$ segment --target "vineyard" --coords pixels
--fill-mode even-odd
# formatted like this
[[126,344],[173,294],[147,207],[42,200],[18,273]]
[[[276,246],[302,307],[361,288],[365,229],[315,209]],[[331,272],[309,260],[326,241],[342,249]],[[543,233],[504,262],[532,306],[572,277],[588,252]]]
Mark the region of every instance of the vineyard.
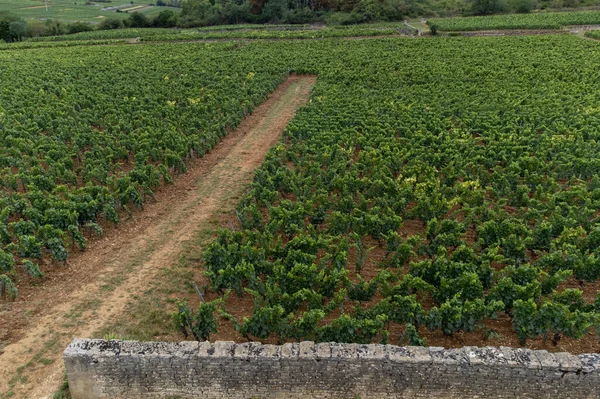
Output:
[[315,29],[302,26],[293,27],[285,25],[278,25],[257,27],[252,25],[245,25],[229,27],[224,26],[209,28],[180,30],[160,28],[123,29],[104,31],[92,31],[68,35],[33,38],[24,43],[16,43],[11,46],[28,46],[40,42],[59,42],[88,40],[103,41],[121,39],[133,39],[138,38],[142,41],[175,41],[245,39],[303,39],[374,36],[399,35],[402,24],[381,25],[377,24],[366,24],[358,26],[338,26]]
[[594,39],[599,39],[600,41],[600,30],[595,30],[593,31],[585,32],[585,36]]
[[99,52],[90,47],[77,50],[77,57],[49,51],[37,58],[25,52],[0,55],[0,65],[5,79],[0,92],[0,188],[0,295],[13,298],[18,294],[13,279],[21,270],[24,277],[34,279],[43,276],[39,266],[41,258],[64,262],[70,251],[86,248],[86,236],[102,234],[102,223],[118,223],[119,217],[143,206],[158,185],[171,182],[174,175],[186,170],[186,160],[203,155],[249,112],[266,98],[286,76],[287,71],[276,63],[262,64],[252,57],[243,59],[228,57],[227,52],[235,50],[236,44],[199,46],[192,57],[181,49],[162,57],[155,57],[152,49],[119,47]]
[[438,19],[433,19],[429,21],[429,25],[437,27],[438,30],[445,31],[466,31],[489,30],[530,29],[560,29],[566,26],[573,25],[591,25],[600,24],[600,11],[587,11],[583,12],[566,12],[544,13],[518,14],[497,15],[485,16]]
[[[80,2],[65,0],[49,0],[45,1],[33,0],[0,0],[0,10],[4,11],[8,11],[16,16],[28,19],[51,19],[63,21],[83,21],[95,23],[100,22],[106,18],[112,18],[125,19],[130,15],[125,12],[116,12],[116,9],[127,10],[135,10],[149,16],[156,15],[161,11],[161,7],[153,7],[146,2],[133,0],[113,0],[108,5],[106,1],[98,4],[90,2]],[[177,13],[179,10],[173,8]]]
[[[203,340],[228,327],[247,339],[280,341],[299,340],[425,344],[428,332],[439,332],[444,338],[475,331],[493,336],[487,321],[497,318],[508,322],[521,343],[585,339],[596,349],[595,329],[600,329],[600,297],[596,295],[600,273],[600,163],[598,141],[600,133],[600,44],[575,37],[468,38],[271,41],[63,47],[0,52],[0,68],[5,78],[0,93],[0,249],[1,293],[7,300],[18,295],[17,285],[42,278],[46,263],[63,263],[72,252],[85,249],[87,240],[151,200],[154,190],[185,170],[190,159],[203,156],[291,73],[319,75],[308,105],[300,109],[264,162],[228,225],[208,247],[200,266],[206,271],[205,303],[181,302],[176,318],[181,328]],[[234,310],[238,301],[253,301],[253,311],[241,315]]]
[[[425,41],[389,40],[354,45],[329,43],[309,47],[332,54],[309,67],[320,76],[311,105],[299,112],[256,175],[249,194],[238,204],[236,228],[224,229],[206,252],[205,265],[211,289],[226,294],[220,299],[200,305],[197,314],[183,305],[179,315],[181,324],[195,320],[192,330],[201,339],[217,330],[215,319],[223,302],[226,319],[235,311],[236,297],[254,298],[254,312],[233,320],[234,327],[247,339],[304,340],[356,342],[377,341],[421,345],[425,331],[440,331],[445,336],[478,330],[492,337],[495,331],[482,331],[488,320],[498,317],[509,322],[522,345],[533,338],[555,343],[562,339],[579,339],[599,328],[600,302],[594,282],[600,277],[598,245],[600,185],[597,139],[600,120],[597,61],[600,56],[598,44],[557,37],[536,38]],[[298,55],[309,45],[288,45]]]

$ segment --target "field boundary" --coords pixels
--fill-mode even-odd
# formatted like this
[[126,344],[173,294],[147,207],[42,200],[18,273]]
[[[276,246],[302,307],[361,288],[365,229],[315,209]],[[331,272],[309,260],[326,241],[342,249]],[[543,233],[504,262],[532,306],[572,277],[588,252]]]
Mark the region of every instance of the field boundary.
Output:
[[238,344],[231,342],[185,342],[177,343],[91,340],[76,339],[65,349],[64,356],[71,394],[74,399],[93,399],[102,397],[145,398],[173,397],[186,398],[238,398],[259,397],[264,399],[317,397],[325,399],[342,398],[390,398],[413,397],[448,398],[482,397],[495,398],[519,397],[538,398],[588,398],[600,383],[600,354],[575,355],[506,347],[444,349],[435,347],[400,347],[392,345],[299,342],[280,345],[264,345],[254,342]]

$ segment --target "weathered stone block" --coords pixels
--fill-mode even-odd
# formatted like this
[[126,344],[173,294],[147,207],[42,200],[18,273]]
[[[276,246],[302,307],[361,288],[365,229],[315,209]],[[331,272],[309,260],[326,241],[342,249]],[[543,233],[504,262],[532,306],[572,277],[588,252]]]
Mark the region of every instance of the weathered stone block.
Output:
[[559,370],[564,371],[576,372],[581,370],[582,368],[581,360],[577,356],[564,352],[554,353],[556,360],[559,364]]
[[304,359],[315,359],[316,357],[316,350],[315,343],[311,341],[302,341],[299,345],[299,358]]
[[555,355],[544,350],[539,350],[534,352],[534,354],[537,358],[543,369],[548,370],[559,370],[559,363]]
[[281,355],[282,359],[285,359],[298,358],[299,352],[299,344],[297,343],[285,343],[281,348]]
[[232,358],[236,346],[235,342],[231,341],[216,341],[213,348],[214,349],[213,353],[208,352],[212,357],[219,358]]
[[469,362],[466,354],[464,348],[457,349],[453,349],[445,350],[444,348],[434,347],[429,347],[429,353],[432,359],[435,368],[435,364],[442,364],[447,366],[454,365],[465,364]]
[[428,364],[432,363],[432,358],[428,349],[423,347],[417,347],[413,346],[405,347],[399,347],[391,345],[386,345],[386,351],[388,355],[389,360],[393,362],[407,363],[411,364],[428,363]]
[[330,343],[320,343],[316,345],[316,358],[319,359],[330,359],[331,357],[331,347]]
[[373,344],[369,345],[357,345],[357,354],[360,359],[370,359],[383,360],[387,358],[386,349],[385,345],[377,344]]
[[354,359],[358,357],[357,348],[357,344],[333,343],[331,343],[331,358],[336,360],[347,359]]

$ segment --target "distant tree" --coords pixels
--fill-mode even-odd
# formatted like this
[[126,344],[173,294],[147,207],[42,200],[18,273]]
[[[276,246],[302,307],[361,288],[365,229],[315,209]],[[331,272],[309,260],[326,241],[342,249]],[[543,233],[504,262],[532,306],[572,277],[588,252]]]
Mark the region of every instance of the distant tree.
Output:
[[0,40],[4,40],[4,41],[8,42],[12,41],[12,36],[10,32],[10,26],[11,22],[19,21],[19,18],[7,12],[0,11]]
[[250,8],[250,12],[257,15],[262,13],[264,7],[266,3],[266,0],[249,0]]
[[359,0],[339,0],[338,5],[340,11],[345,11],[349,12],[353,10],[359,3]]
[[191,23],[199,23],[205,19],[208,12],[212,5],[208,0],[188,0],[183,3],[181,13],[181,17],[182,19]]
[[475,15],[485,15],[492,14],[497,12],[502,11],[502,3],[498,0],[472,0],[472,10]]
[[147,27],[150,25],[150,21],[148,19],[146,15],[139,12],[135,12],[130,15],[128,22],[129,26],[135,28],[142,28]]
[[48,20],[45,22],[46,28],[45,36],[46,35],[62,35],[67,33],[67,26],[58,21],[54,20]]
[[276,22],[281,21],[284,15],[289,8],[289,0],[269,0],[264,7],[262,13],[267,21],[272,21]]
[[173,11],[169,10],[164,10],[159,13],[155,18],[152,24],[157,27],[167,28],[174,27],[177,25],[178,20],[177,16]]
[[14,21],[9,23],[9,33],[13,40],[20,41],[27,35],[27,25],[25,22],[21,21]]
[[92,24],[85,22],[76,22],[69,24],[67,28],[68,33],[71,34],[82,32],[92,31],[94,28]]
[[27,23],[27,37],[37,37],[44,36],[48,35],[48,30],[46,25],[44,22],[36,20],[28,20]]
[[231,23],[235,24],[240,23],[246,21],[248,16],[250,13],[250,6],[248,2],[242,2],[241,4],[237,4],[233,2],[227,2],[223,8],[222,13],[223,18],[225,23]]
[[515,10],[518,13],[530,13],[533,9],[534,3],[533,5],[533,0],[518,0],[517,3]]
[[102,20],[98,26],[97,30],[105,30],[118,29],[122,27],[122,22],[120,19],[112,18],[107,18]]

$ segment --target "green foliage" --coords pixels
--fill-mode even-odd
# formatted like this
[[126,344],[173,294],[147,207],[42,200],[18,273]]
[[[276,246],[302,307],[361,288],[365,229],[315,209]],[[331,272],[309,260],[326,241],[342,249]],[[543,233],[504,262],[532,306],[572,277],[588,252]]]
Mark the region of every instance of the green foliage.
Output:
[[35,279],[43,277],[44,274],[41,271],[38,264],[36,264],[28,260],[24,260],[23,262],[23,266],[27,275],[28,276]]
[[420,337],[416,328],[413,324],[408,323],[405,327],[405,330],[398,344],[399,345],[422,346],[427,346],[427,342],[425,338]]
[[411,324],[416,325],[420,324],[424,316],[424,312],[421,305],[418,302],[415,295],[409,295],[405,296],[399,295],[393,295],[385,298],[379,302],[372,308],[368,311],[364,312],[369,317],[373,317],[380,314],[386,316],[386,321],[400,324]]
[[10,25],[12,23],[19,21],[19,18],[11,13],[4,11],[0,11],[0,40],[5,40],[3,41],[9,42],[13,40],[14,36],[11,34]]
[[[476,17],[437,19],[431,20],[429,24],[435,24],[439,30],[446,31],[464,31],[481,30],[504,29],[558,29],[568,25],[587,25],[600,23],[600,12],[596,11],[584,11],[580,12],[565,12],[522,14],[513,14]],[[474,9],[472,10],[477,14],[487,14],[499,11],[501,4],[499,0],[477,0],[473,2]],[[532,6],[530,0],[520,0],[514,5],[515,11],[522,13],[530,11]]]
[[145,28],[149,26],[150,22],[148,18],[145,14],[139,12],[135,12],[130,15],[128,25],[132,28]]
[[283,340],[288,329],[288,319],[284,309],[281,305],[276,305],[274,306],[256,306],[253,315],[250,317],[244,317],[243,322],[240,329],[240,333],[245,337],[249,339],[253,337],[264,339],[268,337],[272,334]]
[[427,326],[430,330],[441,329],[445,335],[451,335],[457,331],[465,331],[470,332],[476,329],[484,318],[493,316],[505,306],[501,301],[492,301],[487,304],[481,299],[469,300],[462,301],[456,296],[445,302],[439,307],[434,307],[428,312],[426,320]]
[[517,0],[510,3],[511,7],[515,12],[520,13],[529,13],[533,10],[534,6],[534,4],[532,0]]
[[[34,260],[48,254],[58,261],[65,261],[70,250],[87,248],[85,233],[101,234],[100,221],[119,222],[119,212],[128,212],[131,206],[141,207],[161,181],[170,182],[172,175],[185,170],[185,162],[191,155],[204,154],[226,133],[226,128],[235,126],[244,114],[274,89],[284,73],[280,65],[261,67],[251,81],[247,77],[249,71],[254,69],[254,55],[248,54],[244,63],[239,59],[203,61],[217,53],[207,49],[180,63],[177,69],[151,66],[154,52],[129,53],[125,48],[116,48],[123,70],[114,70],[102,55],[89,48],[80,48],[81,54],[52,54],[45,62],[55,63],[66,75],[64,81],[48,68],[39,72],[36,60],[23,61],[19,67],[3,58],[0,62],[7,73],[20,73],[13,82],[14,86],[4,85],[1,91],[0,126],[3,132],[0,141],[0,248],[3,254]],[[223,289],[231,287],[241,292],[240,280],[249,266],[238,261],[237,271],[217,276]],[[105,66],[82,74],[61,63],[74,57],[82,64]],[[213,72],[228,64],[234,81],[224,84]],[[109,80],[114,91],[96,95]],[[14,267],[2,264],[2,273],[12,277]],[[105,106],[108,96],[116,101],[113,106]],[[218,45],[225,54],[231,47]],[[137,69],[152,69],[150,75]],[[242,84],[247,89],[241,92],[236,89]],[[138,61],[148,57],[143,67]],[[24,73],[28,65],[33,74]],[[16,86],[24,89],[15,95]]]
[[364,281],[359,274],[358,277],[358,282],[349,286],[348,289],[348,298],[352,300],[365,301],[370,301],[375,294],[377,290],[379,284],[379,280],[374,278],[370,282]]
[[189,332],[199,341],[205,341],[209,339],[210,335],[217,332],[218,325],[215,313],[219,311],[222,305],[222,300],[218,299],[213,301],[200,303],[195,313],[191,311],[187,303],[178,303],[178,311],[173,314],[173,318],[176,325],[184,334],[187,338]]
[[455,278],[450,278],[442,277],[439,289],[436,294],[436,302],[441,303],[448,299],[452,298],[456,295],[463,300],[471,300],[482,297],[484,291],[483,286],[477,274],[473,272],[465,272]]
[[13,40],[20,41],[27,35],[27,26],[25,22],[19,21],[14,21],[9,23],[9,35],[15,39]]
[[475,15],[482,15],[493,14],[498,12],[503,11],[503,7],[502,3],[498,0],[472,0],[471,5],[472,3],[472,10]]
[[120,19],[112,17],[110,18],[103,18],[98,27],[99,30],[109,30],[118,29],[122,27],[123,25],[121,19]]
[[379,315],[374,319],[358,319],[346,314],[344,314],[330,323],[320,328],[318,334],[318,340],[322,342],[344,342],[371,343],[375,337],[379,337],[382,343],[387,342],[387,332],[385,328],[386,317],[383,315]]
[[524,300],[519,299],[514,302],[512,314],[513,318],[513,327],[522,346],[526,343],[527,338],[538,335],[538,328],[536,324],[536,318],[537,306],[534,300],[530,299]]
[[308,339],[311,340],[317,340],[318,326],[320,322],[325,316],[325,311],[318,309],[313,309],[299,315],[296,319],[290,322],[288,331],[287,331],[286,335],[299,341]]
[[15,299],[18,294],[18,290],[16,286],[12,280],[6,275],[2,274],[0,277],[0,298],[4,298]]
[[0,270],[3,274],[7,274],[9,275],[14,273],[15,261],[15,260],[12,254],[4,252],[4,251],[0,249]]
[[[539,280],[541,273],[536,267],[525,265],[517,268],[513,267],[508,267],[503,270],[503,275],[488,294],[487,298],[490,300],[497,300],[503,302],[504,306],[504,311],[508,313],[512,309],[513,305],[516,300],[526,300],[531,299],[535,301],[539,300],[542,294],[542,284]],[[563,281],[559,279],[556,283],[557,286],[559,281]]]
[[592,327],[598,326],[598,314],[586,311],[581,298],[581,292],[577,290],[568,290],[559,294],[555,294],[551,300],[546,300],[539,305],[530,299],[526,301],[518,300],[514,302],[513,317],[513,325],[522,344],[529,338],[543,336],[544,340],[552,336],[552,341],[555,346],[562,335],[576,339],[583,337]]

